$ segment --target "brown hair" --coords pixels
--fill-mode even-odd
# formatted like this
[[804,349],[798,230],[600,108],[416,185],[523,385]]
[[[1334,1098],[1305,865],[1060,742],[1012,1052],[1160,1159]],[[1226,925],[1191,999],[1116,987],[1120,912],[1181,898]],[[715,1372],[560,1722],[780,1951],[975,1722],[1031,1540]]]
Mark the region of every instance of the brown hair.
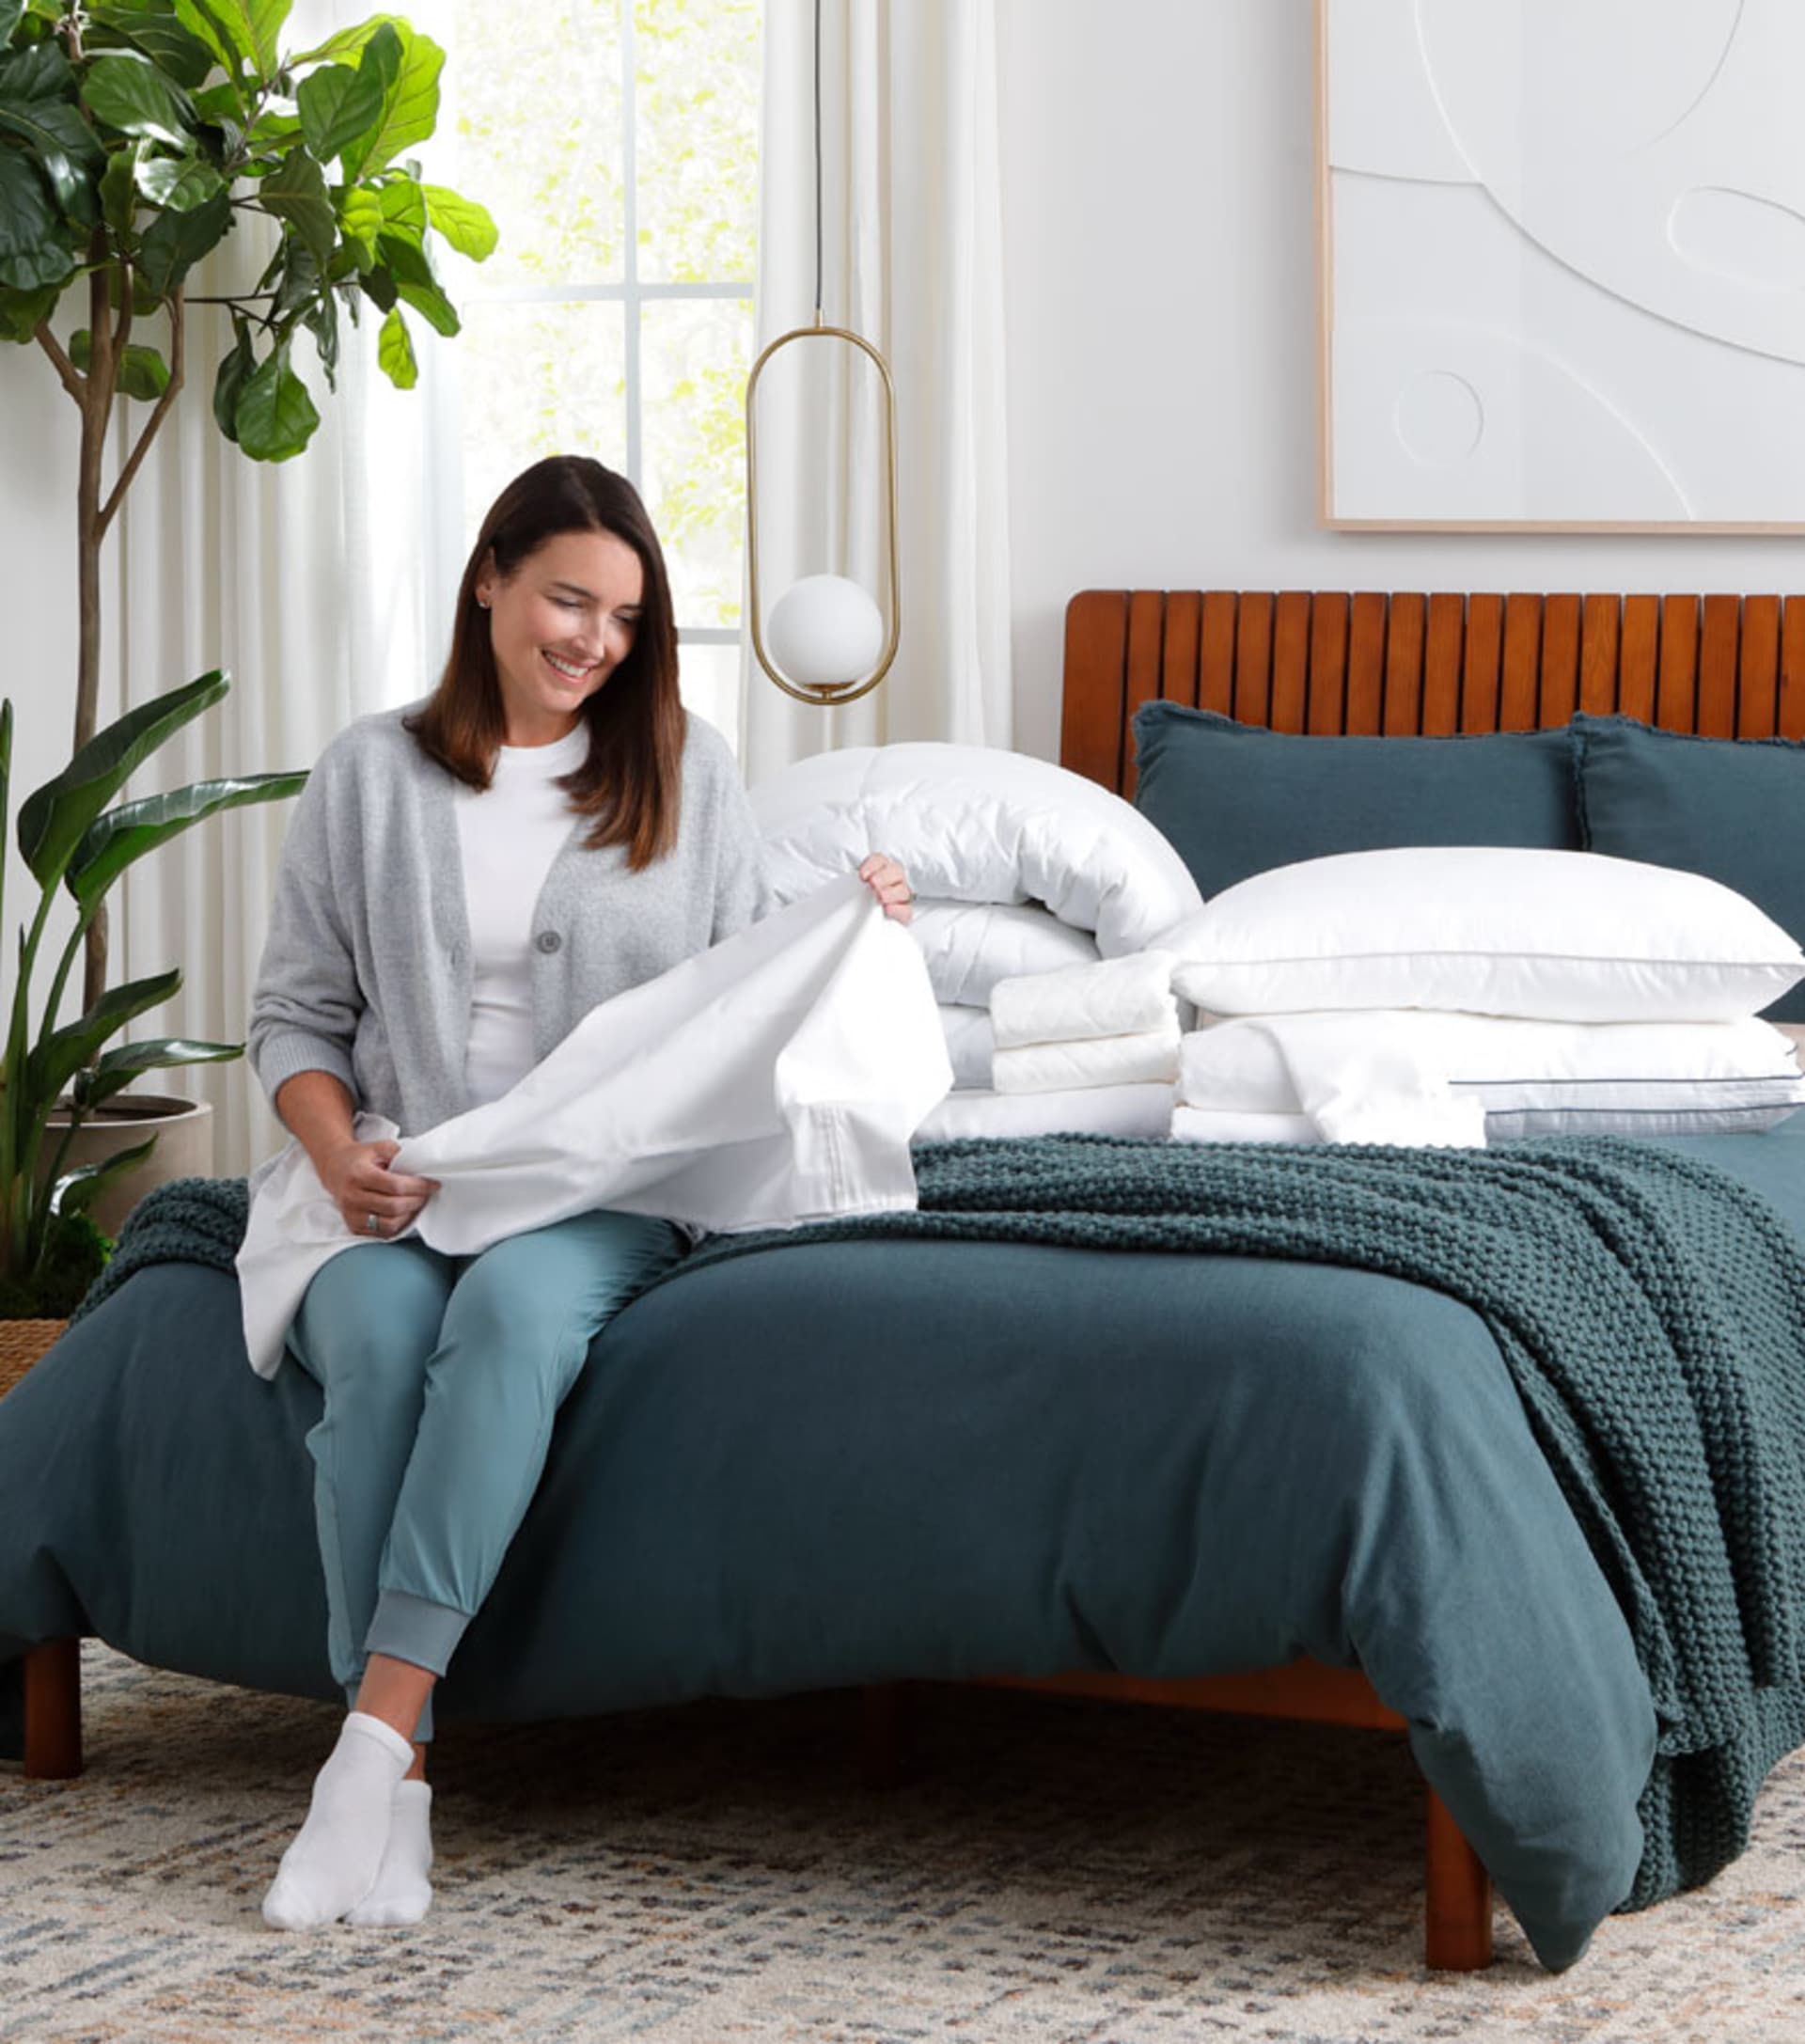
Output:
[[569,531],[609,532],[634,548],[645,574],[641,610],[631,653],[581,708],[590,739],[586,762],[558,783],[570,793],[573,810],[596,817],[588,846],[627,845],[629,868],[641,869],[670,848],[676,839],[685,721],[678,688],[677,637],[667,574],[656,535],[638,494],[627,480],[589,457],[553,456],[531,465],[503,490],[484,518],[460,584],[449,657],[433,695],[405,724],[426,753],[468,786],[487,790],[506,725],[486,610],[476,601],[477,579],[489,559],[506,580],[546,541]]

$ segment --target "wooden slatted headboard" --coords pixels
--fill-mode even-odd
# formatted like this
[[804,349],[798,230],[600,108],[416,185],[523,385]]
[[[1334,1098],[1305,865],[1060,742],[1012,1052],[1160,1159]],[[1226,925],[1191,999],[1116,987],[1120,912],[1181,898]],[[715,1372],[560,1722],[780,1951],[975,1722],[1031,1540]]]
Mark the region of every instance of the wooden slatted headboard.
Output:
[[1143,701],[1164,697],[1287,732],[1405,735],[1523,730],[1565,723],[1574,711],[1625,714],[1666,728],[1712,736],[1805,736],[1805,595],[1633,595],[1091,590],[1074,597],[1067,610],[1061,763],[1126,795],[1134,791],[1131,717]]

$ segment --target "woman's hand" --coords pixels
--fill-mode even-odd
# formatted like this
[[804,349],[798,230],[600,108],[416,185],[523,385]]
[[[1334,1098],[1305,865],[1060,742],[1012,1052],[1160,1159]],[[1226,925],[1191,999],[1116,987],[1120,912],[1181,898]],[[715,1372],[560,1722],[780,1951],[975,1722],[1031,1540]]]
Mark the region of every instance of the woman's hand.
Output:
[[911,921],[914,895],[903,869],[887,855],[874,852],[869,855],[857,869],[858,876],[870,886],[887,917],[905,924]]
[[352,1233],[388,1240],[405,1230],[439,1186],[439,1181],[392,1172],[388,1164],[400,1146],[396,1140],[363,1143],[353,1141],[337,1146],[315,1163],[322,1182]]

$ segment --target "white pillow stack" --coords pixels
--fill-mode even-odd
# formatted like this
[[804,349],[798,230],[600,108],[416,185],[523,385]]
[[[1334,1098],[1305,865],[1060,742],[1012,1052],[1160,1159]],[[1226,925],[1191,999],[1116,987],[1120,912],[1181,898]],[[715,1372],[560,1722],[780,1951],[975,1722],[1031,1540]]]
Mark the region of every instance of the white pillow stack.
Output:
[[[902,862],[918,897],[912,929],[927,961],[959,1091],[991,1093],[995,1042],[989,1004],[1001,980],[1045,974],[1142,952],[1158,931],[1200,906],[1201,897],[1182,860],[1162,834],[1121,797],[1065,768],[998,748],[908,742],[883,747],[853,747],[807,759],[762,781],[751,791],[778,901],[787,904],[848,871],[871,850],[886,851]],[[1010,1132],[1025,1132],[1018,1113],[1005,1118]],[[956,1132],[977,1133],[966,1119]]]
[[1805,977],[1800,947],[1745,897],[1699,874],[1593,854],[1511,848],[1407,848],[1327,857],[1260,873],[1230,888],[1160,937],[1176,955],[1175,989],[1220,1022],[1185,1042],[1173,1134],[1204,1140],[1323,1140],[1322,1102],[1348,1096],[1350,1076],[1379,1073],[1378,1046],[1419,1108],[1431,1096],[1475,1103],[1484,1138],[1571,1131],[1666,1135],[1769,1126],[1805,1102],[1793,1041],[1756,1014]]

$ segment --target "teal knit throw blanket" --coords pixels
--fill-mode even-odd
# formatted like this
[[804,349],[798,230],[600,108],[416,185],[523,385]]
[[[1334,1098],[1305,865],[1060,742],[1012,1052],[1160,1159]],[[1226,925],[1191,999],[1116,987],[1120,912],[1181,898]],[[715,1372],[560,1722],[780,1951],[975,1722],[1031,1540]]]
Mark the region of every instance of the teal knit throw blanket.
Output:
[[[1172,1144],[1157,1140],[1075,1136],[925,1144],[916,1153],[918,1209],[707,1239],[659,1282],[765,1249],[847,1238],[962,1238],[1321,1261],[1381,1272],[1441,1290],[1477,1312],[1493,1333],[1539,1442],[1626,1615],[1660,1722],[1657,1758],[1640,1807],[1647,1840],[1630,1910],[1707,1879],[1745,1849],[1756,1793],[1775,1760],[1805,1740],[1805,1252],[1771,1207],[1726,1174],[1681,1153],[1617,1139],[1550,1139],[1480,1150]],[[176,1256],[228,1269],[244,1224],[243,1181],[183,1181],[160,1189],[140,1205],[82,1315],[145,1265]]]
[[140,1201],[128,1219],[106,1266],[71,1316],[71,1326],[95,1311],[138,1270],[165,1262],[192,1262],[231,1274],[248,1220],[247,1180],[193,1177],[165,1182]]

